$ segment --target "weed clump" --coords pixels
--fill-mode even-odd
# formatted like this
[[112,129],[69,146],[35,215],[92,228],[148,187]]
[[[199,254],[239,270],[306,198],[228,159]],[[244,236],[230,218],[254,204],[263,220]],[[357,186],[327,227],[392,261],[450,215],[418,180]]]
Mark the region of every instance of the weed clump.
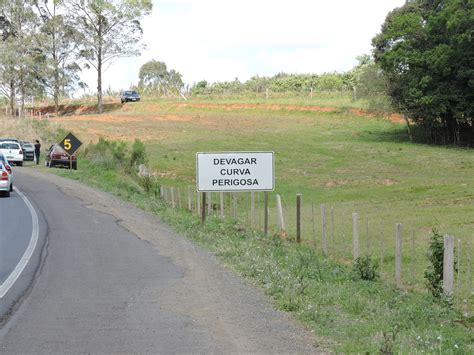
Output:
[[372,257],[368,256],[359,257],[356,259],[353,265],[351,274],[353,279],[357,279],[369,281],[374,281],[378,279],[380,275],[379,274],[379,263],[371,258]]
[[[436,298],[440,299],[444,298],[443,283],[444,240],[443,236],[439,233],[437,229],[433,228],[430,242],[429,247],[428,260],[431,262],[424,274],[426,285],[431,294]],[[455,273],[457,270],[457,264],[455,261],[454,265]]]

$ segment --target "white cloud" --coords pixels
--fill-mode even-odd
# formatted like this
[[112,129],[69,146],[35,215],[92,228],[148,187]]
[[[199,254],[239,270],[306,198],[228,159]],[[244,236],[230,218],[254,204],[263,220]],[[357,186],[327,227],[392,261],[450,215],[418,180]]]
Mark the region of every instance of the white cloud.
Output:
[[[141,57],[118,60],[104,75],[104,88],[110,86],[115,89],[125,88],[138,81],[138,72],[141,65],[152,59],[163,61],[170,67],[182,73],[185,82],[192,83],[201,80],[211,81],[240,79],[245,80],[254,75],[272,75],[282,71],[290,73],[317,73],[348,70],[356,64],[356,56],[370,52],[372,38],[380,31],[380,27],[389,11],[404,4],[404,0],[200,0],[154,0],[153,14],[143,21],[144,33],[143,41],[148,47]],[[94,74],[87,74],[91,91],[95,89]]]

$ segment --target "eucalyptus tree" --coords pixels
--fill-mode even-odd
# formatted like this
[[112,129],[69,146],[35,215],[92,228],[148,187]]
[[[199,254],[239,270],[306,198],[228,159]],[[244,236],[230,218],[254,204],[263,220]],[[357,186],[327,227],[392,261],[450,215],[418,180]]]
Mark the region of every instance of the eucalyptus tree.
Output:
[[0,53],[2,93],[8,95],[12,112],[13,110],[18,93],[20,96],[22,112],[24,107],[26,97],[35,93],[38,89],[39,69],[42,58],[41,50],[35,45],[35,41],[37,22],[37,18],[32,8],[32,2],[27,0],[0,0],[0,29],[2,33],[2,37]]
[[166,95],[171,91],[180,92],[184,85],[181,74],[173,69],[168,71],[166,64],[163,62],[152,60],[141,66],[139,73],[139,86],[150,91],[159,92]]
[[40,31],[37,40],[45,55],[45,61],[43,71],[42,82],[46,91],[53,97],[55,106],[55,113],[58,115],[60,98],[76,88],[76,85],[83,86],[84,84],[80,82],[78,74],[81,68],[78,62],[78,51],[79,45],[76,40],[78,34],[71,22],[64,0],[35,0],[35,7],[41,21]]
[[78,38],[81,46],[80,54],[97,72],[97,96],[99,113],[103,113],[102,80],[102,74],[114,60],[120,57],[134,56],[139,55],[144,46],[139,44],[143,32],[140,21],[147,15],[151,13],[153,0],[65,0],[65,4],[74,18],[75,27],[79,34]]

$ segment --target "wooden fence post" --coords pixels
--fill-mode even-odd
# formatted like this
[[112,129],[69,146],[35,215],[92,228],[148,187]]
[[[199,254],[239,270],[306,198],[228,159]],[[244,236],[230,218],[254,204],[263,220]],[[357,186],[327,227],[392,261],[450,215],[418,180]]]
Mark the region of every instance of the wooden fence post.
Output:
[[466,259],[467,265],[466,275],[467,279],[467,290],[468,294],[471,294],[472,290],[472,280],[473,282],[471,275],[472,270],[471,269],[471,265],[472,261],[471,257],[472,251],[472,246],[470,241],[467,242],[467,243],[465,255],[467,256],[467,261]]
[[212,205],[212,199],[214,194],[211,192],[207,193],[209,194],[206,193],[208,202],[207,203],[207,211],[208,215],[210,215],[213,208]]
[[193,193],[192,186],[188,186],[187,189],[188,205],[188,209],[191,213],[193,209],[192,198],[193,200]]
[[383,269],[384,260],[385,248],[385,244],[383,238],[383,230],[381,226],[380,231],[380,241],[381,253],[380,257],[381,263],[381,268]]
[[335,232],[335,222],[334,207],[331,207],[331,241],[332,255],[334,259],[336,256],[336,251]]
[[446,295],[451,296],[453,292],[454,280],[454,236],[445,235],[444,238],[444,245],[443,268],[443,290]]
[[322,244],[323,252],[326,257],[328,256],[328,252],[327,233],[327,228],[326,213],[326,209],[324,205],[321,205],[322,228]]
[[317,246],[316,229],[315,223],[314,206],[314,202],[313,200],[311,205],[312,217],[312,226],[313,238],[315,246],[315,250]]
[[181,209],[181,191],[180,187],[177,187],[176,190],[176,204],[177,208]]
[[411,251],[411,258],[410,256],[411,262],[411,274],[412,282],[415,283],[415,269],[416,265],[415,261],[416,245],[415,239],[416,237],[415,230],[412,231]]
[[233,212],[233,218],[236,219],[237,219],[237,204],[236,193],[234,192],[232,192]]
[[276,197],[277,210],[279,226],[280,228],[280,232],[282,235],[286,235],[286,226],[285,224],[283,211],[282,207],[281,196],[277,194]]
[[253,228],[254,228],[255,224],[255,192],[253,191],[251,191],[250,196],[250,227]]
[[202,209],[201,200],[201,192],[197,190],[196,193],[197,194],[196,197],[197,197],[196,199],[197,201],[196,206],[197,206],[196,210],[198,215],[201,215],[201,207]]
[[176,206],[175,202],[175,198],[174,187],[169,188],[171,189],[171,197],[172,207],[175,208]]
[[462,248],[461,239],[458,239],[457,261],[457,292],[460,293],[462,289],[462,285],[461,274],[462,276],[461,270],[461,266]]
[[301,203],[302,197],[301,193],[298,193],[296,196],[296,239],[297,243],[300,243],[301,241]]
[[396,240],[395,263],[396,271],[395,269],[395,274],[396,282],[397,286],[401,286],[402,261],[402,224],[398,223],[396,225]]
[[370,255],[370,245],[369,228],[369,220],[367,216],[366,219],[366,255]]
[[360,254],[359,253],[359,241],[358,220],[358,213],[352,213],[352,231],[353,236],[352,240],[353,258],[354,260],[358,258]]
[[220,215],[222,219],[224,216],[224,193],[222,192],[221,191],[219,196],[220,198]]
[[206,214],[206,192],[202,192],[202,199],[201,216],[201,224],[203,225],[205,224]]
[[268,191],[264,191],[264,236],[267,236],[268,234],[268,215],[269,217],[268,208]]

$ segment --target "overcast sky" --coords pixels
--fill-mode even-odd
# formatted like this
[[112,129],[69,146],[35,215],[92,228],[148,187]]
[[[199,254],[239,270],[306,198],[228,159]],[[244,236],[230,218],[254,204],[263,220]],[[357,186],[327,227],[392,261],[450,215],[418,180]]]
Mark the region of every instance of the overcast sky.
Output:
[[[371,51],[371,39],[378,33],[388,12],[404,4],[405,0],[153,0],[153,13],[143,20],[144,35],[143,40],[147,47],[140,57],[119,59],[104,74],[103,89],[126,89],[137,83],[140,66],[152,59],[165,62],[169,70],[174,69],[181,73],[185,82],[190,84],[202,80],[212,82],[238,79],[244,81],[255,75],[270,76],[280,72],[291,73],[319,73],[350,70],[357,62],[356,57]],[[89,91],[96,92],[96,73],[86,72],[82,77],[89,85]]]

